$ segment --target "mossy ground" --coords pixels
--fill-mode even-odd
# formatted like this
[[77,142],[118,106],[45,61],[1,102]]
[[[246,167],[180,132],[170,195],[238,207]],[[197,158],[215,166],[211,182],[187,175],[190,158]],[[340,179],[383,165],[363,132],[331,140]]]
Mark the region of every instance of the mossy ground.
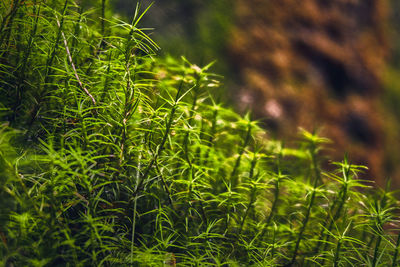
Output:
[[158,48],[139,24],[143,14],[138,8],[134,19],[130,24],[113,17],[102,9],[87,9],[70,0],[36,1],[4,1],[0,10],[1,125],[0,146],[0,208],[0,256],[3,266],[108,266],[117,265],[148,266],[267,266],[272,265],[397,266],[399,249],[397,201],[390,192],[367,187],[368,182],[357,179],[357,174],[365,167],[351,165],[346,156],[342,162],[336,162],[337,171],[328,171],[321,168],[327,160],[319,155],[327,140],[314,133],[301,131],[297,146],[285,147],[280,141],[268,139],[251,115],[240,116],[214,99],[213,92],[221,86],[221,77],[210,72],[211,64],[201,68],[185,59],[159,58],[155,52]]

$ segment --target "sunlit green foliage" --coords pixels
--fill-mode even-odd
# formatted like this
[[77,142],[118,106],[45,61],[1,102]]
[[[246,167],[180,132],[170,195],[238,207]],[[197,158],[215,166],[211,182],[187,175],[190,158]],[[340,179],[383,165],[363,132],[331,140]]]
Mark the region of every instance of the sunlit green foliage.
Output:
[[2,124],[0,131],[0,260],[4,266],[109,266],[117,265],[150,266],[265,266],[272,265],[397,266],[399,249],[397,201],[390,192],[372,190],[356,176],[365,167],[351,165],[347,158],[332,165],[338,168],[333,171],[324,170],[326,161],[319,155],[327,140],[314,133],[302,131],[297,147],[288,148],[278,141],[269,140],[250,114],[243,117],[224,107],[212,97],[214,90],[221,86],[221,78],[209,72],[212,64],[200,68],[185,59],[157,58],[155,52],[158,48],[139,23],[144,13],[138,7],[134,20],[129,24],[112,17],[100,18],[97,14],[107,14],[97,9],[84,9],[71,0],[35,1],[7,0],[0,5],[0,103]]

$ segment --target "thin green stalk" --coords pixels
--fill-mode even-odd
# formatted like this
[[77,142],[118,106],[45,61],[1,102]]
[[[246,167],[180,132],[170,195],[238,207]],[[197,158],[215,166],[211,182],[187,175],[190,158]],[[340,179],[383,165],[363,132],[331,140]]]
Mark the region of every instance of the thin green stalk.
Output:
[[[343,199],[341,196],[343,195],[342,192],[344,191],[340,190],[338,194],[338,196],[330,206],[327,213],[324,224],[322,225],[329,225],[328,230],[331,231],[333,224],[333,222],[336,220],[332,220],[332,218],[331,214],[334,212],[335,208],[339,201]],[[330,238],[326,236],[325,237],[326,229],[323,227],[320,232],[317,244],[314,249],[314,253],[318,253],[320,249],[321,245],[323,241],[326,241],[326,238]],[[336,209],[336,214],[338,213]]]
[[203,166],[207,166],[208,164],[209,156],[212,145],[213,145],[216,132],[216,125],[218,113],[218,109],[216,108],[215,107],[211,121],[212,124],[209,137],[207,144],[207,150],[205,154],[204,159]]
[[[193,164],[201,164],[202,159],[201,154],[201,150],[203,149],[199,146],[196,151],[193,158]],[[200,144],[203,143],[205,131],[205,123],[203,117],[201,120],[200,132],[199,139]]]
[[[133,220],[132,218],[131,241],[130,256],[132,265],[133,267],[133,255],[134,245],[136,226],[136,222],[137,204],[137,200],[140,196],[139,195],[134,197]],[[136,181],[139,181],[140,177],[141,162],[142,158],[142,153],[139,153],[138,156],[136,172]],[[138,184],[137,182],[135,186],[135,191],[137,190]]]
[[283,177],[281,170],[282,151],[282,147],[277,155],[276,162],[276,172],[277,174],[275,182],[274,195],[274,199],[271,208],[270,212],[267,219],[260,236],[260,241],[261,241],[265,234],[270,224],[278,206],[279,197],[280,193],[280,183]]
[[377,200],[375,203],[376,216],[375,219],[376,219],[375,226],[376,226],[377,240],[375,244],[374,253],[372,264],[373,267],[375,267],[376,266],[379,252],[380,245],[382,240],[383,230],[382,226],[383,226],[380,215],[381,213],[381,202],[380,204]]
[[[193,118],[197,104],[197,100],[199,92],[200,84],[200,76],[198,76],[196,80],[194,89],[193,90],[194,94],[192,103],[191,108],[189,111],[189,118],[188,123],[189,127],[190,127],[193,122]],[[188,130],[186,132],[183,143],[184,147],[185,154],[188,158],[188,146],[190,134],[189,128]]]
[[136,196],[135,195],[134,200],[133,218],[132,223],[131,239],[130,256],[132,265],[130,266],[133,266],[133,256],[135,235],[136,223],[137,204],[137,198],[140,196]]
[[153,157],[147,166],[144,172],[134,193],[136,195],[142,188],[146,179],[147,179],[154,164],[162,152],[165,144],[169,135],[170,130],[174,119],[174,115],[177,109],[183,86],[183,78],[176,93],[176,95],[175,100],[170,110],[169,116],[166,120],[166,128],[162,140],[155,153]]
[[19,62],[17,63],[20,64],[20,60],[22,52],[23,49],[24,51],[24,45],[22,41],[24,33],[25,25],[23,25],[23,17],[26,16],[26,12],[17,12],[17,15],[16,15],[18,23],[17,24],[14,30],[16,31],[14,35],[15,36],[14,40],[15,54],[15,62]]
[[299,247],[305,230],[309,221],[310,216],[312,207],[313,207],[314,202],[316,193],[316,187],[314,187],[314,189],[312,192],[310,201],[306,212],[305,217],[302,223],[302,226],[297,239],[293,253],[292,259],[291,260],[290,265],[293,265],[296,259]]
[[280,177],[278,176],[275,183],[274,196],[273,205],[272,203],[271,209],[265,224],[260,235],[260,242],[262,239],[265,235],[268,228],[277,209],[278,205],[279,196],[280,190]]
[[53,62],[57,53],[58,48],[61,40],[64,22],[67,9],[69,0],[65,0],[64,4],[61,15],[62,14],[59,24],[57,21],[58,27],[58,32],[57,30],[56,40],[54,41],[54,45],[48,58],[46,62],[45,71],[45,75],[44,86],[47,86],[50,80]]
[[16,88],[17,93],[16,98],[14,103],[13,112],[14,113],[13,120],[11,123],[16,120],[19,115],[17,111],[21,104],[23,99],[24,93],[24,82],[26,73],[26,69],[29,64],[29,58],[32,51],[32,48],[36,34],[38,26],[38,21],[40,16],[41,4],[40,2],[38,8],[37,5],[36,0],[35,0],[33,4],[33,14],[35,14],[35,18],[33,27],[30,33],[27,47],[24,52],[22,63],[19,73],[19,78],[17,82],[17,90]]
[[397,258],[399,253],[400,245],[400,231],[397,238],[396,246],[394,250],[394,254],[392,260],[392,267],[398,266],[397,265]]
[[[37,117],[43,103],[43,98],[47,92],[46,92],[49,85],[51,74],[52,76],[52,67],[59,45],[61,39],[65,16],[68,5],[69,0],[65,0],[64,5],[62,10],[62,14],[57,33],[55,42],[47,59],[45,67],[44,76],[43,89],[39,90],[37,98],[31,113],[30,118],[28,124],[28,130],[27,134],[30,134],[33,124]],[[40,84],[38,87],[41,88]]]
[[108,90],[110,77],[109,77],[111,69],[111,62],[112,56],[112,52],[111,50],[109,51],[108,60],[107,71],[105,75],[104,85],[103,87],[103,91],[101,95],[100,102],[104,102],[105,100],[106,95]]
[[[329,225],[327,231],[329,233],[332,229],[334,224],[337,220],[339,217],[341,213],[341,211],[346,201],[347,195],[347,184],[345,184],[341,191],[340,190],[339,196],[343,196],[340,199],[340,203],[338,208],[333,218],[329,218]],[[322,244],[321,244],[324,239],[324,243],[322,251],[327,251],[327,248],[329,244],[329,240],[330,236],[329,234],[324,235],[325,231],[324,227],[321,231],[319,240],[315,249],[314,250],[316,254],[319,252],[319,249]],[[323,265],[325,260],[324,257],[321,262],[321,265]],[[331,210],[333,211],[333,209],[335,205],[335,202]],[[327,217],[330,216],[329,211]]]
[[[245,213],[240,224],[239,232],[239,236],[240,235],[243,229],[244,224],[250,210],[252,208],[254,203],[256,199],[257,186],[255,184],[251,189],[250,193],[250,197],[248,205],[247,205]],[[254,154],[253,159],[251,163],[249,174],[249,181],[251,184],[254,174],[254,170],[256,166],[257,162],[257,159],[256,154]]]
[[337,267],[339,263],[340,251],[342,243],[340,238],[339,240],[336,247],[334,255],[334,267]]
[[76,53],[79,42],[81,28],[82,18],[83,9],[81,6],[78,11],[79,15],[75,23],[74,32],[73,34],[74,38],[72,39],[71,48],[72,61],[75,62],[77,62],[77,57],[78,53]]
[[251,137],[251,133],[252,127],[251,122],[249,122],[248,125],[245,139],[241,147],[240,146],[239,154],[234,166],[230,175],[230,180],[232,183],[232,187],[235,189],[238,183],[237,171],[240,165],[241,159],[244,153],[246,148],[249,143]]
[[[118,135],[121,136],[120,153],[118,165],[119,170],[125,157],[126,136],[127,128],[127,123],[135,111],[139,103],[139,98],[135,99],[135,87],[130,84],[134,81],[131,81],[130,61],[130,57],[127,56],[125,66],[126,71],[124,76],[126,77],[126,87],[124,91],[125,94],[123,111],[121,123],[121,133]],[[135,73],[132,78],[135,79]]]
[[158,173],[160,177],[163,184],[164,189],[167,194],[168,200],[169,203],[172,209],[174,209],[173,204],[170,188],[169,187],[166,180],[159,167],[158,160],[155,161],[155,166]]
[[319,182],[321,180],[321,176],[319,168],[317,163],[316,152],[316,148],[314,143],[313,143],[310,150],[311,154],[312,161],[312,165],[314,169],[315,174],[315,178],[310,200],[305,216],[302,222],[302,226],[298,235],[298,236],[293,253],[293,255],[289,265],[293,265],[295,263],[299,247],[302,239],[303,239],[303,235],[309,221],[311,213],[312,208],[314,204],[316,194],[316,190]]
[[381,240],[382,242],[382,234],[383,234],[381,230],[380,229],[377,237],[378,238],[376,242],[374,250],[374,254],[373,258],[372,265],[374,267],[376,266],[378,257],[379,255],[378,256]]
[[[11,35],[12,27],[13,22],[21,3],[21,0],[14,0],[11,6],[10,12],[3,17],[3,20],[1,25],[0,26],[0,47],[2,46],[5,41],[6,43],[6,48],[8,45],[9,39]],[[4,50],[8,52],[8,49]]]
[[105,35],[105,16],[106,0],[102,0],[101,9],[101,34],[102,38],[100,44],[100,49],[104,49],[104,48],[106,44],[105,39],[104,41]]
[[[334,216],[332,216],[334,217],[329,219],[329,225],[327,229],[329,233],[331,231],[335,222],[337,221],[341,214],[341,212],[347,200],[347,195],[348,189],[347,184],[344,184],[343,188],[342,189],[339,193],[339,198],[340,200],[339,205]],[[327,250],[328,242],[330,237],[329,234],[326,234],[324,240],[324,244],[322,252]],[[321,238],[323,238],[325,228],[321,232]],[[318,250],[319,246],[317,246],[316,253],[318,253]],[[321,245],[321,241],[319,241],[318,244]],[[328,212],[327,218],[330,214]],[[333,210],[333,209],[334,208],[330,209]]]
[[[190,201],[193,190],[197,190],[195,184],[193,187],[193,183],[195,180],[195,173],[193,164],[192,160],[196,160],[195,159],[191,159],[189,153],[189,146],[188,148],[190,133],[188,129],[185,136],[183,144],[184,148],[184,153],[186,161],[189,166],[189,171],[191,179],[188,192],[188,201],[190,206],[191,206]],[[196,80],[196,84],[194,88],[194,94],[191,108],[189,112],[189,119],[188,124],[190,128],[191,123],[192,124],[195,111],[197,104],[198,94],[199,96],[200,82],[201,78],[199,75]],[[200,201],[200,208],[203,219],[205,223],[205,227],[207,227],[208,223],[208,221],[202,201]],[[187,210],[186,214],[186,218],[188,218],[188,214],[189,210]]]
[[380,244],[381,244],[384,233],[383,226],[385,222],[385,218],[388,218],[386,212],[385,208],[387,204],[388,198],[388,193],[390,186],[390,181],[388,178],[386,185],[385,190],[381,199],[377,200],[375,200],[375,205],[374,209],[373,214],[375,217],[375,231],[377,238],[377,240],[375,244],[373,261],[372,262],[372,266],[374,267],[378,264],[377,263],[379,256]]
[[[199,92],[200,84],[200,77],[199,75],[196,79],[195,84],[193,90],[194,90],[194,94],[192,103],[191,108],[189,111],[188,128],[190,128],[191,124],[192,124],[196,106],[197,104],[197,100]],[[190,129],[187,129],[185,135],[183,139],[183,152],[186,160],[189,165],[189,171],[190,169],[193,174],[191,159],[190,161],[189,155],[188,146],[190,134]],[[175,169],[178,170],[181,168],[182,162],[178,161],[176,166]]]
[[106,0],[102,0],[101,11],[101,33],[102,37],[104,37],[105,31],[105,12]]

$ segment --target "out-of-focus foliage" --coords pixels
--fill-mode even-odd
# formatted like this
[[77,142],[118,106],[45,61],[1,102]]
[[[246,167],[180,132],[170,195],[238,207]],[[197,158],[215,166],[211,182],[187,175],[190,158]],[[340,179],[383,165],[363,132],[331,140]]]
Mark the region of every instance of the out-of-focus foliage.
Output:
[[393,54],[390,58],[390,63],[398,69],[400,68],[400,14],[400,2],[395,0],[391,0],[390,3],[391,6],[390,11],[389,29],[390,35],[389,37],[392,48],[392,52]]
[[[199,64],[203,64],[218,59],[218,63],[215,67],[218,72],[228,74],[230,70],[228,56],[230,32],[233,25],[234,8],[234,3],[229,0],[171,0],[167,1],[159,0],[153,1],[149,0],[141,1],[143,6],[153,5],[148,16],[144,18],[143,23],[153,28],[156,33],[153,37],[156,42],[162,47],[160,53],[165,55],[169,54],[173,56],[184,56]],[[134,10],[134,2],[129,0],[114,0],[114,6],[117,11],[126,16],[131,17]]]
[[[392,0],[350,1],[334,0],[330,1],[304,0],[301,5],[292,0],[274,1],[242,0],[232,1],[206,0],[166,1],[156,0],[146,23],[157,28],[157,34],[153,36],[161,43],[163,50],[175,55],[184,54],[196,64],[218,59],[217,70],[226,77],[230,88],[224,92],[242,113],[249,106],[257,118],[262,119],[264,126],[272,135],[291,140],[296,128],[300,126],[310,130],[321,126],[323,133],[335,141],[338,153],[330,154],[333,158],[340,159],[343,151],[348,151],[358,164],[367,164],[371,167],[365,176],[383,185],[385,176],[393,177],[395,187],[400,187],[400,168],[394,164],[400,156],[393,148],[399,137],[393,135],[400,123],[386,118],[393,117],[391,110],[397,109],[380,100],[399,90],[390,85],[396,82],[387,80],[399,67],[399,2]],[[119,0],[121,13],[128,14],[133,8],[131,1]]]

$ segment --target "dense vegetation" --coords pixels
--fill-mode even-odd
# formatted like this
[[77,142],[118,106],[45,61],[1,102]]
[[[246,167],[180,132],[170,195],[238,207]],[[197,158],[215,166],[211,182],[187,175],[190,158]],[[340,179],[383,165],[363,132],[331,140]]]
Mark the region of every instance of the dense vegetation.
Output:
[[0,108],[2,121],[0,135],[0,259],[3,266],[110,266],[117,265],[148,266],[251,266],[286,265],[395,266],[399,264],[398,202],[388,190],[373,189],[356,176],[365,167],[351,165],[346,156],[342,162],[332,162],[334,171],[325,170],[327,160],[319,155],[327,140],[303,130],[296,147],[286,147],[280,141],[270,140],[249,114],[243,117],[224,107],[212,95],[221,85],[220,77],[209,72],[212,64],[201,68],[184,59],[159,58],[154,54],[158,47],[138,25],[144,13],[137,11],[131,24],[107,16],[103,1],[100,9],[84,9],[71,0],[33,1],[5,0],[0,5]]

